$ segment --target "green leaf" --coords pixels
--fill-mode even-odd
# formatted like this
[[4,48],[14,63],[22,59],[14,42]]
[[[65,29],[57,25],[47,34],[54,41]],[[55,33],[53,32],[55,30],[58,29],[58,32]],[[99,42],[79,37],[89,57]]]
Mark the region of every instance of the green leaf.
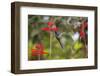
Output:
[[77,50],[81,48],[82,48],[83,44],[82,43],[77,41],[74,45],[74,49]]

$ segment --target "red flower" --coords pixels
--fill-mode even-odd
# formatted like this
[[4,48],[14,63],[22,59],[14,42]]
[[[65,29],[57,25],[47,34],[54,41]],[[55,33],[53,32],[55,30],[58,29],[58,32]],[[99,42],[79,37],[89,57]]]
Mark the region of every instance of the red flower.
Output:
[[36,56],[40,55],[40,56],[44,54],[48,54],[48,52],[39,50],[33,49],[32,50],[32,56]]
[[53,31],[58,31],[58,28],[56,27],[50,29]]
[[50,28],[48,27],[44,27],[46,28],[41,28],[41,30],[46,31],[50,31]]
[[41,28],[41,30],[46,31],[58,31],[58,28],[56,27],[52,28],[46,27],[45,28]]
[[85,34],[85,30],[88,26],[88,25],[87,21],[84,21],[81,26],[80,29],[80,36],[81,38],[85,38],[86,32]]
[[88,27],[88,24],[85,20],[81,26],[80,30],[83,30]]
[[32,56],[38,56],[37,50],[36,49],[32,49]]
[[84,30],[88,25],[88,24],[85,20],[83,24],[84,26]]
[[53,24],[53,22],[48,22],[48,24],[47,22],[48,26],[52,26]]
[[44,48],[42,44],[37,44],[36,47],[37,49],[44,50]]
[[37,44],[36,47],[36,49],[32,49],[32,56],[38,56],[39,55],[48,54],[48,52],[44,51],[44,48],[42,44]]
[[80,37],[83,38],[85,37],[85,32],[80,31],[82,32],[80,32]]
[[[58,28],[56,27],[56,25],[53,25],[54,23],[53,22],[48,22],[47,24],[48,24],[48,27],[41,28],[42,31],[58,31]],[[53,25],[53,26],[52,25]],[[52,26],[52,27],[51,27]]]

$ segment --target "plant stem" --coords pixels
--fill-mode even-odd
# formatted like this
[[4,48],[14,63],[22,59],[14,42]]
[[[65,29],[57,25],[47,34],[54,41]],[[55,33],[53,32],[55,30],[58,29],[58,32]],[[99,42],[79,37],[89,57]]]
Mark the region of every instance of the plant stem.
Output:
[[50,57],[51,59],[51,55],[52,45],[52,32],[50,30]]

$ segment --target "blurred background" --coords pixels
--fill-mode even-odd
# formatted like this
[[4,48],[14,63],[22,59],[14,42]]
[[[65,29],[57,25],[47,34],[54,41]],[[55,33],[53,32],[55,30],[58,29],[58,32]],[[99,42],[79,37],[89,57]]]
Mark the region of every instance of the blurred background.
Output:
[[74,59],[81,58],[85,58],[89,57],[87,55],[88,52],[87,47],[87,41],[88,43],[87,39],[88,35],[87,36],[88,18],[86,17],[82,17],[66,16],[55,16],[33,15],[28,15],[28,59],[31,60],[43,60],[60,59]]

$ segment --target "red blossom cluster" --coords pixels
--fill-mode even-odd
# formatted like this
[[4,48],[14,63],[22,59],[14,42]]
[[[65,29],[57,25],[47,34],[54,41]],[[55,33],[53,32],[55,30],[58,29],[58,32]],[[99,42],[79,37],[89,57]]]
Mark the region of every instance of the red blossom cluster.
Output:
[[86,33],[85,32],[84,30],[88,27],[88,25],[87,21],[84,21],[81,26],[80,29],[80,36],[81,38],[85,38]]
[[52,22],[48,22],[47,25],[48,23],[48,27],[41,28],[41,30],[46,31],[58,31],[58,29],[55,25],[55,27],[51,27],[55,24]]
[[44,48],[42,44],[36,44],[35,48],[37,49],[32,49],[32,56],[36,56],[40,55],[40,56],[44,54],[48,54],[48,52],[44,51]]

